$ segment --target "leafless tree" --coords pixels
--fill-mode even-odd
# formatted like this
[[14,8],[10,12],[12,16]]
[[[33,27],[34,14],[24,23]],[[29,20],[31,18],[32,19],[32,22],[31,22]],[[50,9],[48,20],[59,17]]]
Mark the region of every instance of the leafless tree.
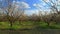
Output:
[[20,16],[25,12],[19,8],[21,7],[16,8],[18,7],[16,7],[16,2],[13,4],[14,3],[9,0],[6,0],[6,1],[8,4],[7,8],[3,8],[5,13],[6,13],[7,20],[10,22],[10,27],[12,27],[13,23],[18,20]]
[[[42,0],[49,6],[50,6],[51,11],[53,11],[53,12],[50,19],[51,19],[51,20],[56,22],[57,20],[57,16],[58,14],[59,16],[60,12],[57,7],[60,6],[59,4],[59,0]],[[55,1],[55,2],[54,3],[54,1]],[[49,3],[50,3],[50,4],[49,5]]]
[[[57,6],[59,6],[58,2],[60,1],[58,0],[42,0],[49,6],[50,6],[50,9],[59,14],[59,12]],[[54,2],[55,1],[57,2]],[[50,1],[50,4],[49,3]]]

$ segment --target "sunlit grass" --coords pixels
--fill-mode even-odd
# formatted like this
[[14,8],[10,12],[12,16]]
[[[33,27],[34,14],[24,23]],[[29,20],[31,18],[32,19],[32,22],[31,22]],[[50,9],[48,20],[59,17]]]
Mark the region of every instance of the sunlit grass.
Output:
[[48,28],[55,29],[60,29],[60,25],[58,24],[51,23],[50,26],[47,26],[47,23],[43,22],[34,22],[30,21],[18,22],[18,21],[12,24],[14,25],[11,27],[10,28],[10,23],[8,22],[0,22],[0,29],[10,29],[8,28],[17,29],[26,29],[24,28],[31,29],[37,27],[35,26],[40,26],[42,28],[46,28],[44,29]]
[[10,27],[8,22],[0,22],[0,29],[8,29]]

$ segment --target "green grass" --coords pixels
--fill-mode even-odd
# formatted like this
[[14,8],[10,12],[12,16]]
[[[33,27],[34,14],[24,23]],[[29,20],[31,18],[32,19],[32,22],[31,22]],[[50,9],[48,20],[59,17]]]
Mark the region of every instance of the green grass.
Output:
[[0,22],[0,29],[6,29],[10,28],[9,25],[11,25],[7,22]]
[[50,28],[55,29],[53,28],[57,29],[60,29],[60,25],[59,24],[55,24],[50,26],[52,27]]
[[15,29],[21,29],[28,28],[29,29],[34,27],[32,26],[34,26],[32,22],[28,21],[29,22],[24,21],[26,22],[19,22],[21,23],[17,22],[14,23],[12,28]]
[[[29,22],[20,22],[22,23],[17,22],[13,23],[13,26],[11,28],[14,29],[22,29],[26,28],[30,29],[34,27],[32,26],[34,26],[32,22],[28,21]],[[0,29],[10,29],[10,24],[8,23],[10,22],[0,22]]]
[[[12,24],[14,25],[11,27],[13,29],[25,29],[23,28],[31,29],[37,26],[41,27],[39,28],[48,29],[46,28],[53,29],[60,29],[60,24],[57,24],[51,23],[50,26],[47,26],[47,23],[43,22],[37,22],[27,21],[21,22],[19,23],[18,21]],[[10,29],[10,25],[9,22],[0,22],[0,29]]]

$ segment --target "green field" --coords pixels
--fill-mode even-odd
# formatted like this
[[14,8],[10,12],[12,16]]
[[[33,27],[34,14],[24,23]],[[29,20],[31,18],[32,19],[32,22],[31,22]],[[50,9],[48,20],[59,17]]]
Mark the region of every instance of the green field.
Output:
[[[28,21],[24,21],[20,22],[16,21],[17,22],[13,23],[12,27],[10,27],[10,23],[8,22],[0,22],[0,34],[60,34],[60,24],[56,24],[53,22],[52,21],[48,27],[48,24],[44,22],[40,22]],[[12,30],[11,31],[11,29],[12,29]]]
[[18,21],[12,24],[14,25],[11,27],[10,28],[10,23],[8,22],[0,22],[0,29],[10,29],[11,28],[16,30],[17,29],[32,29],[36,28],[45,29],[60,29],[60,24],[58,24],[50,23],[50,26],[47,26],[47,23],[43,22],[37,22],[27,21],[21,22],[19,23]]

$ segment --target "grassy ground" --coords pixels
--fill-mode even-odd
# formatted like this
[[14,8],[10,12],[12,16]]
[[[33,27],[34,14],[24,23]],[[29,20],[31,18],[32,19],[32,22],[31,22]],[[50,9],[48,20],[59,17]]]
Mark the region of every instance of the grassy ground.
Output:
[[[17,20],[17,22],[13,23],[13,26],[11,28],[15,30],[9,30],[10,28],[10,26],[9,22],[0,22],[0,34],[60,34],[60,24],[58,24],[50,23],[50,26],[47,26],[47,23],[43,22],[34,22],[30,21],[20,22],[20,24]],[[37,28],[37,26],[38,26],[38,27]],[[18,31],[18,29],[19,29],[19,30]]]
[[[19,23],[18,21],[12,24],[14,25],[10,28],[14,29],[31,29],[37,27],[35,26],[40,26],[36,28],[48,29],[60,29],[60,24],[57,24],[51,23],[50,26],[47,26],[47,23],[43,22],[35,22],[29,21],[21,22]],[[0,29],[9,29],[10,27],[10,24],[7,22],[0,22]]]
[[[27,21],[29,22],[19,22],[21,23],[17,22],[13,23],[13,26],[10,28],[15,29],[20,29],[29,28],[27,29],[33,28],[34,25],[33,22]],[[0,22],[0,29],[9,29],[10,27],[10,23],[8,22]]]

